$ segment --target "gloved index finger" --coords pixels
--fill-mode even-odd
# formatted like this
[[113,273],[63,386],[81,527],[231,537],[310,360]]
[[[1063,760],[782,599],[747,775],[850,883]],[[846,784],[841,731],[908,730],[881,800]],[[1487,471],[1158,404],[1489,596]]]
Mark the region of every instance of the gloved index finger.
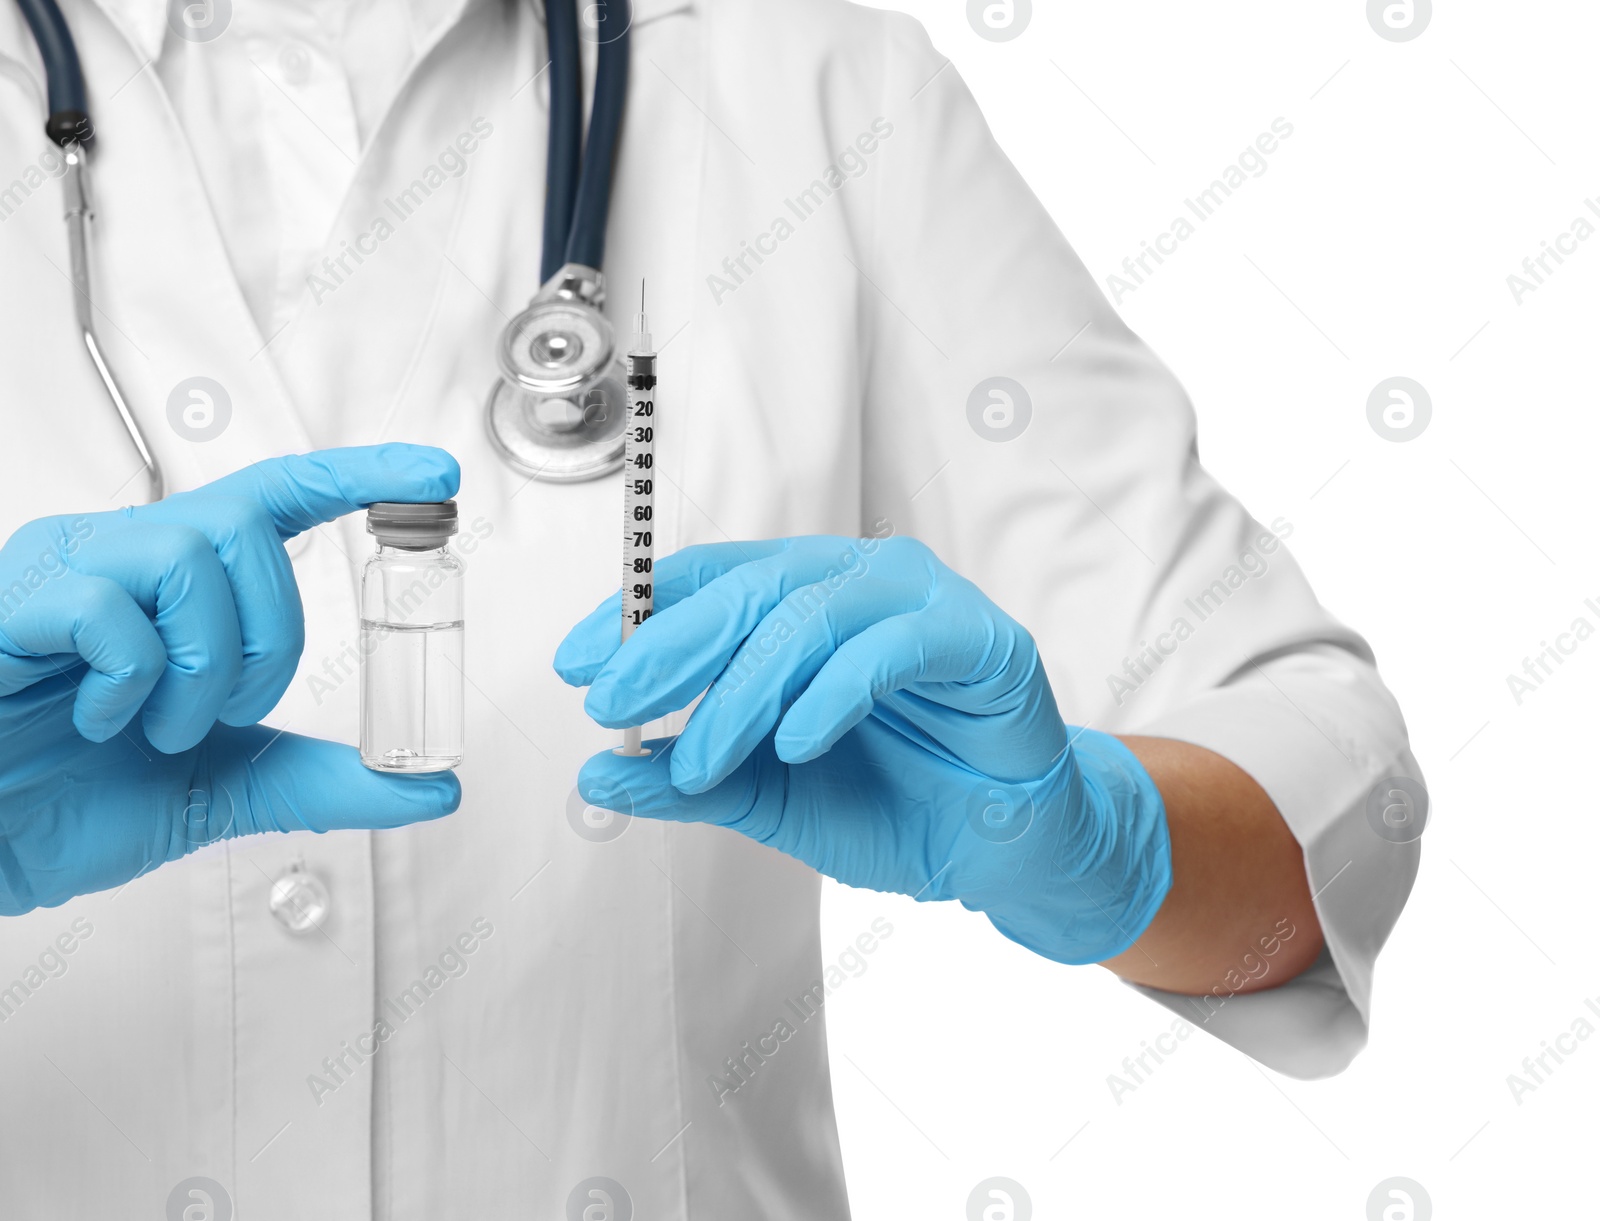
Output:
[[[790,547],[791,539],[765,540],[694,545],[657,560],[653,568],[653,613],[660,612],[698,592],[701,588],[742,564],[774,555]],[[572,686],[587,686],[621,645],[621,592],[613,593],[569,631],[557,650],[552,666],[563,680]]]
[[200,490],[254,499],[269,511],[282,541],[380,501],[427,503],[451,499],[459,491],[460,473],[458,461],[444,449],[401,443],[329,449],[261,461],[211,483]]

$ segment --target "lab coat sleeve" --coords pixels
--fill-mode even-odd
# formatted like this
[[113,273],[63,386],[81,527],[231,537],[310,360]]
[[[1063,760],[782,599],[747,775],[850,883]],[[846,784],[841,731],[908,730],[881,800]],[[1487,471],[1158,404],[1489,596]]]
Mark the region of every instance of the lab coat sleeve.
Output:
[[[1235,994],[1245,977],[1271,977],[1278,927],[1238,947],[1237,965],[1204,1000],[1140,990],[1269,1066],[1306,1078],[1339,1072],[1366,1042],[1375,960],[1407,897],[1418,865],[1419,845],[1379,835],[1368,815],[1369,797],[1390,777],[1420,778],[1400,714],[1364,641],[1322,608],[1287,549],[1295,524],[1287,513],[1261,525],[1205,471],[1198,459],[1193,410],[1173,376],[1123,323],[994,139],[968,90],[914,21],[885,15],[881,113],[893,130],[874,153],[872,203],[859,220],[858,293],[868,332],[863,406],[863,526],[921,538],[1035,634],[1066,720],[1105,731],[1186,740],[1227,757],[1262,785],[1301,844],[1327,947],[1320,961],[1296,978],[1255,994]],[[1082,191],[1117,191],[1117,182],[1084,179]],[[1199,318],[1228,344],[1224,320]],[[1065,117],[1042,116],[1041,133]]]

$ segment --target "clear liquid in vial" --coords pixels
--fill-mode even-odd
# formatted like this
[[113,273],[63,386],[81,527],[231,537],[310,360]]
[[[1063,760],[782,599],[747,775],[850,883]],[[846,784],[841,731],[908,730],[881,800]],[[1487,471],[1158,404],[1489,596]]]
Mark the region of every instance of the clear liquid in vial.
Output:
[[429,624],[399,624],[362,619],[360,648],[364,657],[361,718],[361,758],[367,768],[408,772],[431,772],[454,768],[463,761],[464,681],[463,669],[464,629],[463,621]]

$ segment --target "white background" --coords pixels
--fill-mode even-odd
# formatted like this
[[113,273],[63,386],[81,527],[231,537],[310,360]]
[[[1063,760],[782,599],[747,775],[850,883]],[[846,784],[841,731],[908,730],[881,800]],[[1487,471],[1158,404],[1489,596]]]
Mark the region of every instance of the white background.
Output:
[[[1199,1032],[1119,1105],[1105,1080],[1173,1019],[1096,968],[1060,968],[1000,939],[979,916],[826,884],[824,954],[842,950],[880,914],[896,932],[828,1002],[834,1085],[856,1218],[965,1219],[971,1188],[994,1174],[1022,1183],[1039,1218],[1122,1216],[1364,1220],[1371,1190],[1391,1175],[1417,1180],[1438,1219],[1593,1216],[1600,1036],[1586,1042],[1518,1105],[1506,1078],[1585,1013],[1600,1030],[1600,960],[1594,952],[1595,807],[1590,780],[1600,633],[1518,705],[1506,679],[1581,616],[1600,630],[1600,567],[1593,558],[1596,436],[1593,343],[1600,234],[1517,303],[1506,278],[1600,199],[1594,131],[1600,11],[1580,3],[1442,4],[1419,38],[1395,44],[1375,34],[1361,1],[1112,4],[1041,0],[1020,38],[992,44],[969,27],[964,0],[903,0],[975,92],[998,137],[1102,284],[1281,115],[1295,128],[1269,162],[1118,308],[1186,383],[1199,415],[1202,460],[1264,521],[1282,514],[1296,525],[1291,546],[1326,604],[1365,633],[1405,711],[1434,805],[1408,910],[1379,962],[1371,1045],[1342,1077],[1310,1084],[1282,1078]],[[1417,379],[1432,396],[1432,423],[1410,443],[1381,440],[1366,419],[1370,390],[1395,375]]]

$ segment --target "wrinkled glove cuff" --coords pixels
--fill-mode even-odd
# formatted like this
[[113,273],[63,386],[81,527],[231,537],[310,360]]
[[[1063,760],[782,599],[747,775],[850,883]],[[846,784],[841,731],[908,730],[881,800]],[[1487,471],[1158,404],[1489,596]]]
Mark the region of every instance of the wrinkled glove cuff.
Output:
[[21,915],[33,910],[38,905],[25,871],[19,863],[11,846],[5,839],[0,838],[0,917]]
[[1161,793],[1137,757],[1113,736],[1081,729],[1050,774],[1023,787],[1032,803],[1037,840],[1008,885],[993,894],[964,899],[968,906],[984,912],[1003,935],[1045,957],[1071,966],[1102,962],[1129,949],[1152,921],[1172,886],[1171,850],[1164,802]]

